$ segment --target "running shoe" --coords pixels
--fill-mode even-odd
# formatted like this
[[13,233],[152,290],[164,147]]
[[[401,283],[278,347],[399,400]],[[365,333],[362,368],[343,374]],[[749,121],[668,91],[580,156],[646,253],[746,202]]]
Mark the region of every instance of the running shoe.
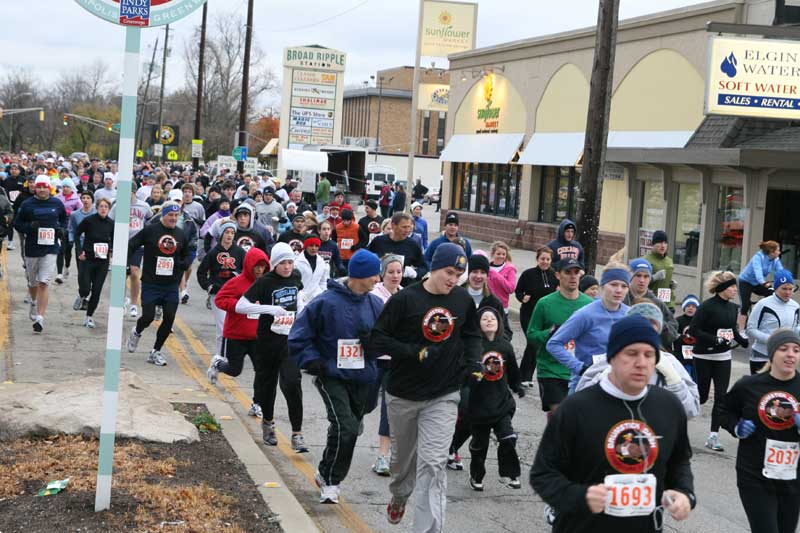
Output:
[[69,279],[70,272],[69,267],[65,267],[64,270],[63,275],[63,279],[65,280]]
[[372,468],[373,472],[380,476],[387,477],[391,474],[390,470],[390,466],[387,460],[383,455],[379,455],[376,460]]
[[447,468],[452,470],[461,471],[465,468],[462,462],[458,453],[448,455]]
[[60,285],[64,283],[63,282],[64,279],[62,274],[57,274],[57,276],[55,278],[55,283]]
[[475,480],[471,475],[469,479],[469,484],[471,488],[475,491],[483,491],[484,489],[483,483]]
[[185,291],[181,291],[181,303],[183,304],[187,304],[189,300],[189,296],[188,291],[184,290]]
[[544,517],[547,524],[551,526],[555,523],[556,517],[556,513],[553,507],[546,505],[544,511]]
[[720,444],[718,435],[710,435],[705,443],[705,447],[713,451],[717,451],[721,452],[725,450],[721,444]]
[[298,453],[307,453],[309,450],[305,443],[303,435],[298,433],[299,434],[293,434],[291,438],[291,445],[293,450]]
[[131,305],[130,308],[129,313],[129,317],[132,318],[138,318],[138,307],[135,305]]
[[533,388],[534,384],[533,381],[522,381],[521,384],[523,387],[532,388]]
[[84,320],[84,326],[90,329],[94,329],[96,327],[95,322],[94,322],[92,317],[88,316],[86,316]]
[[251,403],[251,405],[248,411],[248,416],[256,417],[261,418],[263,417],[263,413],[261,407],[258,403]]
[[387,519],[389,523],[395,525],[401,522],[405,512],[405,502],[401,503],[392,498],[390,502],[387,507]]
[[24,303],[26,304],[30,304],[32,300],[29,294],[26,294],[23,300]]
[[16,247],[13,242],[8,242],[7,245],[7,249],[10,251],[12,251],[16,249]]
[[521,483],[518,478],[501,478],[500,482],[514,489],[521,489]]
[[72,305],[73,310],[77,311],[81,309],[83,298],[79,296],[77,296],[73,303],[73,307]]
[[33,331],[36,333],[40,333],[43,331],[43,327],[44,317],[40,315],[37,315],[33,324]]
[[217,363],[225,358],[219,355],[214,355],[211,360],[210,364],[207,370],[207,377],[209,381],[213,384],[217,382],[219,371],[217,367]]
[[339,499],[340,489],[338,485],[329,485],[323,484],[320,488],[320,498],[319,502],[325,504],[339,504]]
[[34,321],[37,319],[38,313],[38,308],[37,304],[35,300],[31,300],[29,306],[29,316],[30,320]]
[[270,446],[277,446],[278,443],[275,428],[274,422],[262,420],[262,439],[264,443]]
[[131,331],[126,344],[127,350],[131,353],[135,352],[139,342],[141,335],[136,331],[136,327],[134,326]]
[[82,300],[80,310],[87,310],[88,308],[88,297],[87,297]]
[[167,366],[167,361],[159,350],[152,349],[148,357],[147,362],[153,364],[157,366]]
[[154,319],[154,320],[159,321],[162,319],[163,315],[163,308],[160,306],[156,306],[155,310]]

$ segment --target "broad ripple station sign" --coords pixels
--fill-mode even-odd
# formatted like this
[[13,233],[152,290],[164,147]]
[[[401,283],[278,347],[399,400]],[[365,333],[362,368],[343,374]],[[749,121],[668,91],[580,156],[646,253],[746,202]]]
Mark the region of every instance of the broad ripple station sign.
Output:
[[706,94],[706,114],[743,116],[800,120],[800,42],[782,40],[711,37]]
[[79,5],[96,16],[114,24],[144,27],[154,27],[173,23],[183,18],[204,4],[206,0],[75,0]]

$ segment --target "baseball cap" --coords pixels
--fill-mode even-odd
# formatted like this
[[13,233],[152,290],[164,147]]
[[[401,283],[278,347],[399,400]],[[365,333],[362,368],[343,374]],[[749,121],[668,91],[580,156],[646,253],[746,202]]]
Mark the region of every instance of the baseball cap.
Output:
[[557,265],[559,272],[568,270],[573,268],[577,268],[583,271],[583,265],[577,260],[573,258],[566,258],[559,261]]
[[450,224],[454,224],[458,225],[459,223],[459,218],[457,214],[457,213],[452,212],[448,212],[446,216],[445,223],[445,225]]

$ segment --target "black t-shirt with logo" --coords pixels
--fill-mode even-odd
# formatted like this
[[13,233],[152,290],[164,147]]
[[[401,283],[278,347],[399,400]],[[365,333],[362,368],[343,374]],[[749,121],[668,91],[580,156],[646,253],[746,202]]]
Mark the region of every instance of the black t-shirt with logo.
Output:
[[[247,300],[253,303],[258,303],[262,305],[270,305],[279,306],[288,311],[297,312],[298,295],[303,286],[299,272],[295,269],[289,277],[282,277],[273,270],[260,278],[252,285],[244,295]],[[274,319],[273,315],[263,314],[259,318],[257,334],[258,339],[277,335],[270,330]],[[287,336],[279,335],[285,340]]]
[[[395,396],[416,401],[431,400],[460,389],[465,371],[478,371],[481,352],[481,336],[474,302],[463,287],[455,287],[448,295],[433,295],[425,289],[423,283],[416,283],[392,296],[387,302],[372,332],[368,348],[369,353],[387,354],[392,357],[391,371],[387,392]],[[432,346],[429,357],[420,362],[419,353],[422,348]]]
[[156,222],[147,225],[129,241],[128,250],[129,256],[140,247],[144,245],[144,254],[142,270],[142,283],[162,285],[170,285],[177,284],[184,272],[191,264],[188,239],[184,231],[178,227],[172,228],[167,228],[160,222]]
[[243,229],[238,227],[234,237],[234,244],[243,249],[246,253],[250,248],[254,247],[258,248],[267,253],[266,242],[258,232],[252,229]]

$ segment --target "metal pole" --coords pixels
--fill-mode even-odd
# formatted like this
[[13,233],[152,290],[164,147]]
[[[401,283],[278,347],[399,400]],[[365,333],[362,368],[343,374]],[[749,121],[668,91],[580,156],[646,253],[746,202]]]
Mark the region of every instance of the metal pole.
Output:
[[[169,23],[165,28],[165,37],[163,54],[159,101],[158,124],[158,130],[157,134],[159,144],[160,142],[160,135],[163,124],[163,105],[165,81],[166,69],[166,64],[168,53]],[[160,165],[163,161],[163,149],[162,154],[158,159]]]
[[[254,0],[248,0],[248,7],[246,29],[246,36],[243,67],[241,99],[241,105],[239,121],[239,146],[246,146],[247,140],[246,136],[248,99],[250,56],[251,49]],[[237,171],[241,174],[244,170],[244,161],[237,161]]]
[[[419,0],[419,17],[416,38],[416,49],[415,62],[412,86],[411,118],[410,131],[410,141],[408,155],[407,180],[407,185],[413,184],[414,160],[414,155],[416,151],[417,145],[418,92],[419,76],[421,52],[421,34],[423,22],[424,8],[424,0]],[[409,210],[409,202],[406,202],[406,210]]]
[[154,46],[150,64],[148,66],[148,73],[142,101],[142,108],[138,122],[135,146],[139,149],[143,149],[142,145],[143,145],[142,139],[148,96],[154,65],[155,57],[158,45],[159,39],[157,38]]
[[125,31],[124,75],[123,79],[119,150],[118,155],[119,168],[116,218],[114,226],[114,251],[111,263],[111,290],[108,316],[104,380],[103,407],[101,423],[95,503],[95,512],[110,509],[114,446],[115,437],[124,311],[123,309],[125,288],[130,211],[131,184],[132,180],[141,36],[140,28],[128,26]]
[[[197,86],[196,111],[194,129],[194,139],[200,139],[201,131],[201,115],[203,92],[203,87],[205,44],[207,20],[207,13],[208,1],[203,6],[201,29],[199,51],[199,60]],[[199,158],[193,156],[192,161],[192,167],[195,172],[199,168]]]
[[383,85],[384,77],[380,75],[379,80],[379,92],[377,116],[376,137],[375,162],[377,162],[379,149],[380,149],[380,122],[381,116],[382,94]]

